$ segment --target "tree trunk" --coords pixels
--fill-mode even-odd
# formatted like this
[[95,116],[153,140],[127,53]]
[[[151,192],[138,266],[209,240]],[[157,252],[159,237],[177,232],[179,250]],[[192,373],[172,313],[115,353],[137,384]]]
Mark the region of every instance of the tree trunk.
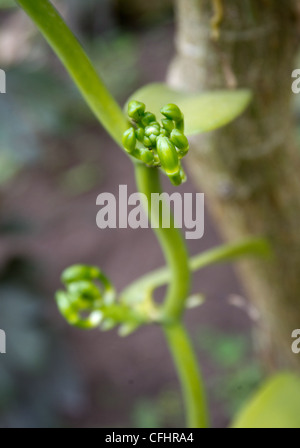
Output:
[[[275,257],[269,261],[253,260],[241,263],[239,269],[247,291],[260,313],[258,340],[260,350],[269,367],[300,367],[300,357],[291,352],[292,330],[300,327],[300,152],[295,146],[291,102],[291,75],[295,65],[295,56],[297,52],[297,30],[295,1],[289,0],[215,0],[177,0],[177,54],[170,68],[169,81],[173,86],[195,91],[222,88],[246,87],[253,90],[254,100],[246,113],[232,124],[218,131],[203,135],[194,142],[190,158],[190,167],[196,179],[204,190],[216,222],[227,239],[235,240],[251,235],[264,235],[271,240]],[[220,33],[219,40],[213,40],[211,22],[216,4],[223,4],[223,17],[219,29]]]

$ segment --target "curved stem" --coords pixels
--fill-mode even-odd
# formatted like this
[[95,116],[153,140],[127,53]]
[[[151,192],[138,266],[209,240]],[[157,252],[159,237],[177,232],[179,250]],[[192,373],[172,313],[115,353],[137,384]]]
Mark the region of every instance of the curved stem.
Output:
[[209,422],[205,393],[202,377],[198,366],[198,362],[188,336],[184,327],[181,323],[177,323],[177,324],[166,326],[164,330],[173,358],[179,377],[185,402],[185,406],[187,422],[187,427],[194,428],[208,428]]
[[189,427],[204,428],[208,427],[208,419],[204,389],[196,358],[188,336],[183,326],[180,321],[185,307],[185,302],[190,289],[190,272],[188,255],[185,243],[181,234],[174,226],[174,221],[173,217],[169,228],[163,228],[161,214],[155,216],[151,207],[152,202],[151,193],[161,193],[160,174],[158,169],[151,169],[141,164],[136,164],[135,169],[137,183],[139,191],[147,197],[147,206],[149,218],[151,215],[151,224],[154,225],[156,233],[166,258],[170,273],[170,282],[166,298],[163,307],[163,327],[181,384],[187,416],[187,423]]
[[[244,257],[249,257],[253,256],[257,257],[266,258],[271,257],[272,254],[270,244],[265,239],[259,238],[249,238],[236,243],[225,244],[220,247],[214,248],[199,254],[191,258],[189,262],[191,272],[195,272],[202,269],[215,264],[230,262],[242,259]],[[168,267],[163,267],[145,275],[126,287],[121,294],[121,297],[127,297],[139,295],[143,296],[146,291],[153,290],[167,284],[171,281],[171,274]]]
[[124,132],[128,127],[128,123],[121,109],[105,86],[80,44],[76,38],[52,4],[47,0],[16,0],[17,2],[34,22],[62,62],[93,112],[108,132],[122,148],[122,136]]
[[[186,246],[183,238],[179,230],[175,228],[173,216],[169,228],[163,228],[162,223],[162,215],[158,210],[154,210],[158,207],[151,207],[153,193],[160,194],[162,193],[160,181],[160,173],[158,169],[148,167],[143,164],[135,164],[135,171],[138,190],[146,196],[147,200],[146,206],[148,211],[148,216],[151,217],[151,223],[159,241],[165,256],[170,272],[171,279],[162,311],[164,316],[167,321],[177,321],[181,317],[185,307],[185,302],[190,290],[190,276],[189,260]],[[158,211],[158,215],[154,214]]]

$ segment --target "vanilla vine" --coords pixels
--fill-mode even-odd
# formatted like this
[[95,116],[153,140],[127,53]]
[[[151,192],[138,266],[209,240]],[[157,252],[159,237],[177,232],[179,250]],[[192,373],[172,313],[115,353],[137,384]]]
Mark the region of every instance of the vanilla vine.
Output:
[[[165,334],[179,377],[184,397],[188,426],[205,428],[209,425],[209,420],[203,382],[196,355],[182,321],[190,292],[191,272],[214,262],[227,261],[239,256],[264,255],[268,252],[268,246],[263,240],[257,239],[241,242],[232,247],[225,246],[207,254],[202,254],[195,259],[190,260],[185,242],[172,217],[169,228],[163,228],[160,215],[150,217],[156,222],[155,231],[166,260],[166,267],[138,280],[118,295],[111,282],[99,268],[79,265],[67,269],[61,278],[66,289],[58,292],[56,296],[59,309],[70,324],[86,329],[100,328],[107,330],[119,326],[121,335],[125,336],[145,324],[160,324]],[[158,121],[154,111],[147,111],[145,103],[136,98],[127,105],[127,118],[106,87],[79,43],[56,10],[48,0],[19,0],[17,2],[32,19],[48,41],[66,68],[93,112],[118,145],[128,154],[133,162],[138,190],[148,199],[147,205],[151,211],[151,193],[162,193],[159,166],[176,187],[187,179],[180,160],[189,152],[189,143],[185,131],[185,112],[190,107],[193,111],[192,115],[193,134],[225,125],[241,113],[249,103],[250,95],[242,91],[239,97],[232,92],[225,97],[237,102],[231,111],[230,102],[224,107],[224,91],[220,96],[219,107],[208,114],[207,110],[202,111],[201,104],[209,108],[207,97],[190,97],[164,89],[164,96],[180,97],[185,111],[174,101],[166,101],[159,106],[163,119]],[[153,291],[162,284],[167,284],[167,291],[162,305],[156,305]],[[216,13],[213,24],[217,30],[221,19],[221,2],[216,0]],[[214,102],[218,93],[214,93],[210,97]]]

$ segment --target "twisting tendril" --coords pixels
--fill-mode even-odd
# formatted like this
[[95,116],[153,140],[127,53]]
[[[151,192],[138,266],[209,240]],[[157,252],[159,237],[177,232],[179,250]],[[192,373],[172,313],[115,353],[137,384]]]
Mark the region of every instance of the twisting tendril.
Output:
[[56,297],[57,304],[60,311],[69,324],[84,329],[93,329],[98,327],[105,331],[112,329],[118,325],[121,325],[119,332],[121,336],[125,336],[136,330],[140,325],[156,321],[157,315],[155,306],[150,296],[141,298],[139,302],[134,304],[118,302],[115,289],[105,274],[97,267],[81,265],[75,265],[65,270],[62,275],[62,282],[65,286],[66,290],[57,292]]
[[153,113],[147,112],[145,104],[137,101],[131,101],[128,106],[128,115],[132,123],[132,127],[127,130],[123,136],[123,145],[126,151],[132,156],[150,166],[157,167],[161,167],[174,185],[178,186],[187,179],[180,160],[188,153],[189,149],[188,139],[184,134],[184,115],[176,104],[169,104],[161,109],[161,113],[164,117],[160,124]]
[[[99,326],[103,319],[103,308],[114,303],[116,294],[112,285],[108,279],[98,268],[94,267],[79,265],[75,265],[65,270],[62,276],[62,281],[66,288],[66,291],[58,291],[56,295],[57,304],[61,312],[70,324],[78,327],[87,329]],[[100,285],[95,284],[97,280]]]

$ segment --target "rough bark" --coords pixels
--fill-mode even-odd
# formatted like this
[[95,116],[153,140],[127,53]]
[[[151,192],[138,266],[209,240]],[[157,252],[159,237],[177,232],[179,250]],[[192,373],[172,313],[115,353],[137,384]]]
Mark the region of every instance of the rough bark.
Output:
[[300,357],[291,352],[291,332],[300,326],[300,160],[299,149],[295,147],[291,100],[291,72],[296,68],[295,59],[297,48],[296,2],[289,0],[223,0],[224,16],[220,26],[220,37],[217,42],[212,37],[210,23],[214,12],[212,0],[177,0],[177,54],[170,68],[169,81],[173,86],[194,90],[241,87],[251,88],[254,93],[254,100],[246,113],[232,124],[220,130],[202,136],[194,142],[190,166],[196,180],[204,190],[216,222],[226,238],[235,240],[251,235],[264,235],[271,240],[275,258],[271,261],[247,261],[238,267],[249,295],[260,312],[260,328],[258,342],[268,366],[286,366],[300,368]]

